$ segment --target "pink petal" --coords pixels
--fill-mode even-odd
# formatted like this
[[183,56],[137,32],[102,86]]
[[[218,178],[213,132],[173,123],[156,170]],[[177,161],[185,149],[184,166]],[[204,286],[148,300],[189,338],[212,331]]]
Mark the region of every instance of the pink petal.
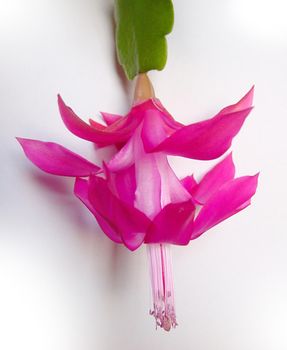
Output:
[[178,178],[170,166],[167,158],[165,154],[160,154],[155,154],[157,162],[157,166],[160,176],[161,198],[161,207],[165,207],[168,203],[176,203],[183,202],[187,201],[191,199],[191,195],[186,189]]
[[180,245],[185,245],[189,243],[192,230],[195,207],[191,200],[190,201],[178,203],[173,203],[169,204],[163,208],[159,214],[155,217],[149,229],[145,238],[145,243],[168,243]]
[[116,232],[114,228],[110,225],[108,221],[103,218],[95,209],[91,203],[90,202],[88,196],[88,185],[89,187],[88,181],[80,178],[77,178],[75,182],[74,191],[75,194],[84,204],[91,212],[95,217],[96,218],[99,225],[105,234],[112,240],[116,243],[122,243],[122,241],[121,237],[118,232]]
[[207,202],[207,201],[213,194],[219,190],[222,185],[228,181],[233,179],[235,174],[235,167],[232,158],[231,152],[230,154],[209,171],[202,179],[198,185],[193,187],[192,192],[193,197],[197,203],[203,204]]
[[240,100],[235,104],[226,107],[220,111],[220,114],[224,114],[231,113],[246,109],[252,107],[253,100],[254,94],[254,86],[252,86],[252,87],[246,95]]
[[90,126],[91,126],[96,129],[99,130],[103,130],[103,131],[107,128],[106,126],[101,124],[97,122],[92,119],[89,119]]
[[104,163],[104,168],[107,179],[108,182],[112,191],[118,198],[132,206],[134,205],[136,188],[135,169],[134,165],[130,167],[120,171],[115,172],[111,172],[108,167]]
[[205,160],[209,160],[217,158],[227,151],[227,150],[231,145],[233,137],[237,135],[245,120],[252,108],[250,106],[253,94],[253,89],[251,89],[249,93],[235,105],[225,108],[214,117],[210,119],[183,127],[175,132],[158,146],[153,149],[153,151],[162,151],[173,155],[177,155],[194,159]]
[[17,138],[23,149],[28,159],[38,167],[44,171],[56,175],[77,177],[78,176],[88,176],[92,173],[98,172],[100,168],[75,153],[70,151],[62,146],[55,143],[21,138]]
[[115,171],[119,171],[127,168],[134,164],[135,159],[134,156],[134,137],[132,137],[114,156],[107,164],[107,166],[109,170],[115,172]]
[[174,132],[174,129],[170,129],[164,122],[162,115],[158,110],[149,110],[145,112],[141,136],[144,146],[146,152],[147,152],[153,149],[166,139],[170,134]]
[[181,183],[187,191],[191,194],[193,193],[193,189],[197,186],[197,184],[196,180],[195,180],[193,175],[189,176],[187,176],[179,181],[181,182]]
[[250,200],[256,191],[258,179],[258,175],[253,176],[246,176],[231,180],[223,185],[220,190],[212,195],[200,211],[194,222],[193,233],[192,231],[191,239],[195,239],[203,233],[212,227],[243,209],[250,204]]
[[150,220],[142,212],[122,201],[113,194],[108,187],[108,182],[99,177],[93,176],[90,178],[89,195],[89,200],[100,215],[108,222],[110,226],[114,228],[116,232],[119,232],[125,245],[131,250],[137,249],[142,243],[144,239],[146,230],[150,223]]
[[66,106],[64,102],[60,96],[58,96],[58,103],[61,116],[66,126],[71,132],[77,136],[86,140],[94,142],[101,146],[105,146],[122,142],[126,141],[128,139],[139,122],[139,118],[131,119],[129,115],[129,117],[122,118],[113,124],[108,127],[104,128],[101,124],[93,121],[93,127],[86,123],[77,116],[70,107]]
[[153,218],[161,209],[161,180],[157,165],[156,154],[148,154],[144,151],[141,139],[140,138],[139,131],[136,132],[138,133],[134,135],[134,146],[135,168],[136,183],[137,185],[135,196],[135,207],[145,213],[149,218]]
[[189,125],[177,131],[155,148],[154,151],[162,151],[170,154],[201,160],[209,160],[217,158],[227,151],[231,145],[233,137],[238,133],[241,127],[251,110],[251,108],[245,110],[223,115],[219,115],[209,120]]
[[122,116],[114,114],[107,113],[105,112],[101,112],[101,114],[103,118],[103,119],[106,123],[108,126],[114,123],[120,119],[122,118]]

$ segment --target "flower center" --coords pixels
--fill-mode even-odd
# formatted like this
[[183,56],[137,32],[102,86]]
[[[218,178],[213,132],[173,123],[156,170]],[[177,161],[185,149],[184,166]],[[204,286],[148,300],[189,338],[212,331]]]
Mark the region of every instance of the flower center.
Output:
[[170,246],[169,244],[148,244],[147,246],[148,256],[150,264],[150,270],[153,301],[153,309],[149,311],[156,321],[156,327],[158,326],[162,328],[166,331],[170,331],[171,328],[175,328],[177,326],[174,302],[174,294],[172,270],[172,264]]

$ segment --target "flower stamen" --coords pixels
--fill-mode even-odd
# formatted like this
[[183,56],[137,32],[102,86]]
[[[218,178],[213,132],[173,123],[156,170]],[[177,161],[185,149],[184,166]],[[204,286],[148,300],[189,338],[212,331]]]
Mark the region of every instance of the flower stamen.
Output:
[[150,312],[150,315],[154,316],[156,323],[156,327],[160,327],[167,331],[177,326],[174,301],[174,294],[172,270],[172,264],[170,248],[170,244],[148,244],[147,247],[150,266],[150,271],[152,288],[153,302],[153,308]]

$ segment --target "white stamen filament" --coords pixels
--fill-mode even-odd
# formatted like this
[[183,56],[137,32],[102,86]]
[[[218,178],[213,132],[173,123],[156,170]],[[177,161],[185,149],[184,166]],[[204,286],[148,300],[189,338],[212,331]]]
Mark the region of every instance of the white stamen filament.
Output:
[[151,315],[155,317],[156,323],[156,327],[158,326],[169,332],[171,328],[175,328],[177,324],[176,319],[174,301],[173,276],[172,275],[172,265],[170,245],[166,244],[148,244],[147,246],[148,256],[150,264],[150,272],[152,289],[153,303],[153,309],[149,311]]

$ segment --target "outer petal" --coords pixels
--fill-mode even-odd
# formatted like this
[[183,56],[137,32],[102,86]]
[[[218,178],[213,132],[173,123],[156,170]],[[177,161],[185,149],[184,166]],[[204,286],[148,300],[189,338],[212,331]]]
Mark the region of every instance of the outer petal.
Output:
[[108,222],[111,227],[114,227],[116,231],[120,233],[124,243],[130,250],[136,250],[142,243],[145,236],[146,230],[150,223],[150,220],[141,212],[135,208],[123,202],[119,199],[109,190],[107,181],[99,177],[93,176],[90,178],[89,195],[89,200],[97,212]]
[[21,138],[17,138],[23,149],[28,159],[45,172],[57,175],[77,177],[78,176],[87,176],[100,170],[100,168],[82,157],[55,143]]
[[223,185],[217,193],[214,193],[201,210],[195,220],[191,239],[195,239],[203,233],[212,227],[243,209],[250,204],[250,199],[255,193],[257,187],[258,175],[253,176],[245,176],[230,181]]
[[254,86],[252,86],[252,87],[246,95],[240,100],[237,103],[226,107],[219,112],[222,114],[227,113],[231,113],[246,109],[251,107],[253,102],[254,92]]
[[148,231],[145,239],[145,243],[168,243],[180,245],[185,245],[189,243],[192,230],[195,207],[192,201],[177,203],[171,203],[164,207],[158,215],[154,219]]
[[116,232],[115,228],[111,226],[107,220],[99,214],[99,213],[93,206],[90,202],[88,196],[88,180],[80,179],[82,178],[77,178],[75,182],[74,191],[75,195],[84,203],[86,207],[90,210],[97,220],[99,225],[105,234],[112,240],[116,243],[122,243],[121,235],[117,232]]
[[222,185],[228,181],[233,179],[235,174],[235,167],[232,159],[232,155],[231,153],[214,167],[204,176],[198,185],[193,187],[191,191],[193,197],[197,203],[204,204],[213,194],[219,190]]
[[153,151],[162,151],[173,155],[177,155],[200,160],[209,160],[217,158],[223,154],[230,146],[233,138],[239,131],[249,113],[250,113],[253,93],[253,87],[247,95],[236,104],[225,108],[214,117],[208,120],[196,123],[183,127],[175,132],[163,142],[153,149]]
[[125,141],[129,138],[133,131],[140,121],[139,118],[132,118],[132,114],[120,119],[114,123],[107,127],[104,126],[94,121],[92,122],[92,126],[86,123],[77,116],[70,107],[66,106],[64,102],[60,96],[58,96],[58,102],[60,113],[64,122],[66,126],[71,132],[77,136],[86,140],[94,142],[101,146],[105,146],[113,144],[117,144]]
[[227,151],[231,145],[233,137],[238,133],[241,127],[251,110],[251,108],[241,111],[217,116],[209,120],[189,125],[177,131],[155,148],[154,151],[162,151],[173,155],[177,155],[194,159],[203,160],[209,160],[217,158]]

